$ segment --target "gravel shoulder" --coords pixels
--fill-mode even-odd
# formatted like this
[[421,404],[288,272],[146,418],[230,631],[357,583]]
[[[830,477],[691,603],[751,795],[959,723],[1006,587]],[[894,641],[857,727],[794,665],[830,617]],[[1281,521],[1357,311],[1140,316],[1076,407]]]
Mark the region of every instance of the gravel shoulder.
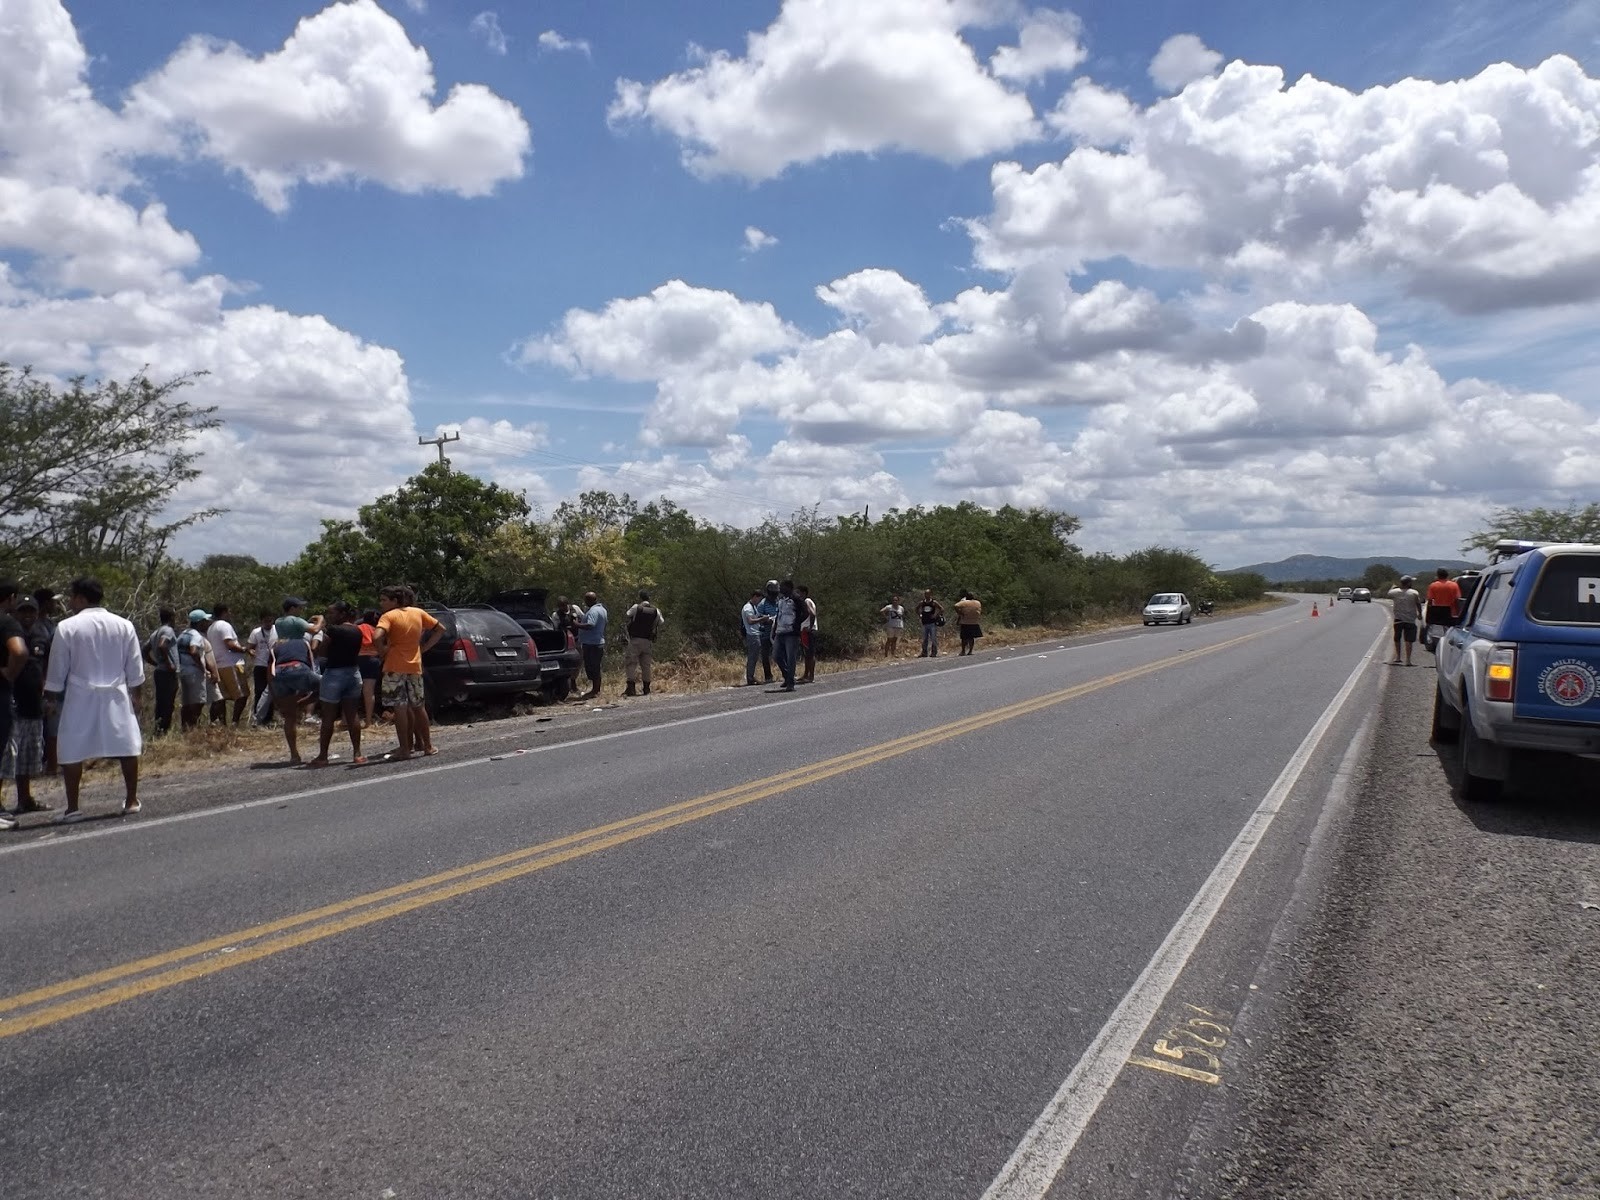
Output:
[[1452,749],[1427,743],[1433,670],[1391,669],[1370,756],[1341,820],[1343,828],[1309,917],[1289,942],[1288,989],[1250,1022],[1258,1060],[1230,1099],[1239,1131],[1214,1165],[1215,1195],[1240,1198],[1403,1197],[1590,1198],[1600,1196],[1600,1083],[1592,1056],[1594,1004],[1600,993],[1600,763],[1547,775],[1497,805],[1470,804],[1455,797]]

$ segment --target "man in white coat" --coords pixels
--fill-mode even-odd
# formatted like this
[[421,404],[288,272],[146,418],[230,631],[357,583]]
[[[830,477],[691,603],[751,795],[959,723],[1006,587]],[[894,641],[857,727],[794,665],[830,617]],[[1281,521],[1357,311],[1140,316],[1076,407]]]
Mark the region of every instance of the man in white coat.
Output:
[[142,739],[138,715],[144,671],[137,635],[130,622],[103,609],[103,588],[97,579],[79,578],[69,586],[69,602],[74,614],[57,624],[45,685],[48,701],[60,706],[58,757],[63,770],[66,804],[56,821],[69,824],[84,819],[79,800],[84,764],[91,759],[120,759],[125,788],[124,815],[140,812],[137,788]]

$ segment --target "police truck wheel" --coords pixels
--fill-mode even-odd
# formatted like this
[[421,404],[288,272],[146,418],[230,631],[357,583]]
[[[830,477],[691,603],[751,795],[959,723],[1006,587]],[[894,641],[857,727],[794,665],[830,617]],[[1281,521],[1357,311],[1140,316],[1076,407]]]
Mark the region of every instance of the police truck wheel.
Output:
[[1463,799],[1480,803],[1492,803],[1502,798],[1501,772],[1491,773],[1504,753],[1496,747],[1485,745],[1476,733],[1471,720],[1470,708],[1461,713],[1458,745],[1461,776],[1460,792]]
[[1460,732],[1460,719],[1457,713],[1445,703],[1440,692],[1436,687],[1430,739],[1437,744],[1453,744],[1458,740]]

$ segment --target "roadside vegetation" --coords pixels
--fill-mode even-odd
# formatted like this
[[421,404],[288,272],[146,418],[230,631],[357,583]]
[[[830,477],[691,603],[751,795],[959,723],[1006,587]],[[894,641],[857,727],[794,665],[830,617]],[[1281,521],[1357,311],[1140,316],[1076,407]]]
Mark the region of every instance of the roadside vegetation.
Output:
[[810,508],[745,527],[710,523],[667,499],[640,504],[628,496],[591,490],[543,515],[519,493],[435,463],[346,519],[325,521],[319,535],[289,564],[271,565],[242,554],[214,554],[190,564],[169,553],[176,533],[219,515],[211,510],[172,514],[173,495],[198,475],[197,437],[219,425],[213,412],[182,401],[189,376],[157,384],[142,373],[125,382],[53,386],[27,371],[0,367],[0,569],[36,585],[62,586],[73,574],[96,572],[107,585],[108,605],[148,628],[162,603],[181,610],[226,600],[246,623],[257,610],[277,610],[285,593],[304,594],[316,605],[341,597],[367,607],[385,583],[407,581],[425,602],[468,604],[502,589],[537,586],[575,597],[592,588],[620,612],[640,588],[649,588],[668,619],[661,656],[728,653],[739,647],[738,610],[753,588],[785,576],[807,583],[818,602],[829,653],[851,657],[876,643],[880,609],[896,592],[909,602],[927,586],[948,603],[968,589],[984,601],[985,626],[1062,629],[1133,615],[1155,591],[1178,590],[1223,604],[1259,599],[1267,585],[1258,575],[1217,575],[1196,553],[1153,546],[1122,555],[1083,552],[1073,541],[1082,524],[1073,514],[1046,508],[987,508],[971,503],[832,517]]
[[[470,604],[503,589],[537,586],[576,598],[592,588],[620,615],[641,588],[649,589],[668,620],[656,654],[661,691],[691,690],[732,684],[742,671],[739,607],[768,580],[789,577],[808,585],[819,606],[823,670],[876,661],[881,639],[880,609],[897,593],[909,608],[927,587],[948,605],[967,590],[982,599],[988,648],[1131,620],[1155,591],[1183,591],[1224,608],[1262,600],[1267,584],[1259,575],[1218,575],[1193,551],[1152,545],[1126,554],[1086,553],[1075,541],[1082,523],[1071,513],[1045,508],[984,508],[972,502],[828,517],[813,508],[743,526],[708,522],[669,500],[640,503],[626,495],[592,490],[543,514],[520,494],[437,462],[344,519],[325,521],[319,535],[290,563],[267,564],[243,554],[216,554],[188,563],[170,552],[177,534],[221,514],[213,510],[174,511],[175,496],[199,475],[201,438],[219,426],[214,411],[183,400],[192,376],[157,382],[142,372],[125,381],[55,383],[0,363],[0,573],[59,590],[76,574],[96,573],[106,585],[108,605],[148,631],[161,604],[183,611],[227,601],[245,626],[258,611],[278,611],[285,594],[305,594],[315,606],[340,598],[368,607],[385,583],[409,582],[425,603]],[[203,756],[238,751],[237,735],[217,732],[173,740],[194,748],[161,753]]]

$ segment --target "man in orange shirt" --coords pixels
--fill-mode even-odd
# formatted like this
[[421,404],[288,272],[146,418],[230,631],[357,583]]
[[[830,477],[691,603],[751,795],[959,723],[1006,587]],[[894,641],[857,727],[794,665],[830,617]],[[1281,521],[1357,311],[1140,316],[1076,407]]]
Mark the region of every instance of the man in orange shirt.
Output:
[[408,587],[393,585],[380,591],[381,613],[373,639],[374,647],[382,655],[383,669],[381,684],[384,705],[393,710],[399,746],[385,760],[402,761],[410,758],[414,734],[427,756],[438,753],[431,741],[431,728],[426,708],[421,655],[433,647],[444,634],[440,623],[424,610],[413,606],[414,595]]
[[1427,587],[1427,608],[1424,623],[1424,647],[1432,652],[1437,640],[1433,633],[1434,627],[1447,627],[1455,625],[1459,617],[1461,594],[1459,585],[1449,578],[1448,569],[1440,567],[1436,572],[1436,580]]

